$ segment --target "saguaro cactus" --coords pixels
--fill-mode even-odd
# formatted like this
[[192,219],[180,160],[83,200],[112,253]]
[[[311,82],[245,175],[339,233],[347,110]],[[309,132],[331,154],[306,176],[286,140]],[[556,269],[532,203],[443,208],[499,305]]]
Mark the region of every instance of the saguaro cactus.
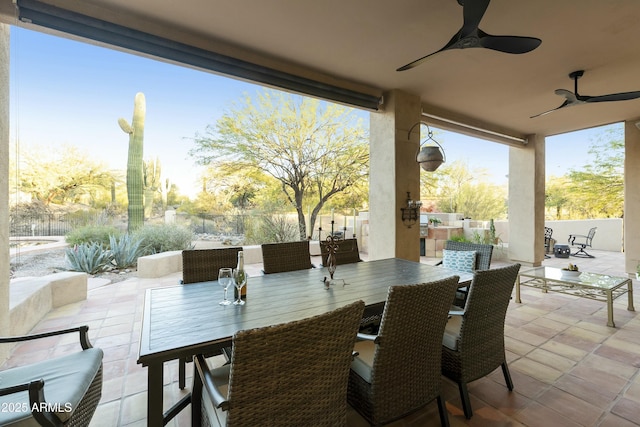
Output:
[[160,191],[162,185],[161,180],[161,161],[157,157],[153,160],[148,160],[143,164],[144,170],[144,204],[145,220],[151,217],[153,209],[153,203],[155,198],[155,194]]
[[133,117],[131,125],[123,118],[118,118],[118,123],[121,129],[129,135],[129,143],[127,169],[126,180],[128,200],[128,230],[133,231],[143,226],[144,217],[144,183],[143,160],[144,125],[146,110],[146,105],[144,93],[136,93],[134,101],[134,108]]

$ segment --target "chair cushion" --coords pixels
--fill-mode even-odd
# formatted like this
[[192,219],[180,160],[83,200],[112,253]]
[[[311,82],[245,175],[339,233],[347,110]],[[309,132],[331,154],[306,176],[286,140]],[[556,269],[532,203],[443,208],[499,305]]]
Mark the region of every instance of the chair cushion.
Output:
[[471,273],[475,271],[477,252],[475,251],[459,251],[443,249],[443,267],[460,271],[471,272]]
[[[91,348],[68,355],[33,364],[0,371],[0,387],[7,387],[27,383],[40,379],[44,379],[44,394],[47,404],[57,404],[59,409],[55,414],[62,422],[66,422],[71,416],[86,393],[101,365],[104,352],[98,348]],[[18,411],[12,412],[0,411],[0,425],[23,426],[38,425],[32,417],[31,412]],[[5,407],[29,407],[29,399],[27,391],[0,397],[0,406]]]
[[449,318],[445,327],[445,331],[443,337],[443,345],[451,350],[458,351],[458,346],[461,323],[462,323],[462,315],[453,315]]
[[367,382],[371,384],[371,374],[375,352],[375,343],[372,341],[365,340],[356,342],[353,349],[359,354],[352,360],[351,369]]

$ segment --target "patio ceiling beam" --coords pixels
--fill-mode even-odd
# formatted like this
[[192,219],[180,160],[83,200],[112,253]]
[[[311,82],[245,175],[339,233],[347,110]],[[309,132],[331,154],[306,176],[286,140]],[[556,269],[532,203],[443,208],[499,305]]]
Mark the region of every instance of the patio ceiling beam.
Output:
[[422,108],[422,118],[429,124],[441,129],[459,133],[470,136],[499,143],[510,146],[521,148],[527,145],[528,141],[527,136],[507,128],[488,124],[469,117],[458,115],[440,108],[423,103]]
[[352,90],[314,80],[182,43],[57,7],[34,0],[17,0],[19,13],[18,18],[22,22],[36,25],[161,58],[279,88],[374,111],[378,110],[382,101],[381,97]]

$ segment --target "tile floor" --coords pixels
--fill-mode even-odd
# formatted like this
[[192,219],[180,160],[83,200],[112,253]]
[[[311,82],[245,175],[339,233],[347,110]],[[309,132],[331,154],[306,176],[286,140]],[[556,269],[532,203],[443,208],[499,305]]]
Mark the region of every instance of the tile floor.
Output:
[[[522,287],[522,304],[510,303],[505,329],[507,356],[515,387],[514,392],[508,393],[500,370],[469,385],[474,415],[470,421],[463,416],[456,384],[443,380],[444,393],[452,426],[608,426],[640,426],[640,316],[627,310],[626,294],[614,302],[616,328],[606,327],[606,308],[604,303],[555,293],[544,294],[535,289]],[[132,279],[114,284],[91,281],[87,300],[52,311],[34,330],[39,332],[83,324],[89,325],[92,343],[105,351],[103,397],[90,426],[146,426],[146,369],[136,363],[144,293],[146,288],[176,285],[182,274],[177,273],[160,279]],[[4,367],[13,366],[74,351],[77,347],[73,338],[65,337],[18,345]],[[579,263],[581,270],[624,276],[622,253],[592,251],[596,259],[545,259],[544,265],[564,267],[569,261]],[[395,423],[391,426],[439,426],[437,410],[435,403]],[[177,363],[172,363],[166,370],[165,386],[166,408],[185,394],[177,387]],[[190,410],[186,408],[169,426],[189,426]],[[352,410],[349,415],[349,425],[359,427],[367,424]],[[640,310],[639,289],[634,278],[635,304]],[[422,262],[433,263],[437,260],[424,258]],[[253,265],[254,273],[259,271],[260,265]]]

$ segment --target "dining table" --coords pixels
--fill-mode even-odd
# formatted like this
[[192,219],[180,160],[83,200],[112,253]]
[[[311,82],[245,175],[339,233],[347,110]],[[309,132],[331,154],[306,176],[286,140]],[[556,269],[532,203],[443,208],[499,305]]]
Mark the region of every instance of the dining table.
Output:
[[467,285],[472,281],[473,274],[396,258],[392,258],[342,265],[338,266],[332,286],[327,286],[328,272],[326,268],[314,268],[280,273],[251,276],[248,281],[245,305],[218,305],[223,297],[223,289],[216,281],[202,282],[148,289],[145,294],[138,363],[148,368],[147,413],[147,425],[156,427],[165,424],[190,403],[190,395],[186,396],[172,407],[164,412],[163,401],[164,365],[168,362],[183,358],[189,360],[197,354],[213,355],[220,354],[223,348],[231,346],[234,334],[239,331],[295,321],[325,313],[359,300],[364,300],[366,307],[383,306],[390,286],[423,283],[434,281],[457,275],[461,286]]

